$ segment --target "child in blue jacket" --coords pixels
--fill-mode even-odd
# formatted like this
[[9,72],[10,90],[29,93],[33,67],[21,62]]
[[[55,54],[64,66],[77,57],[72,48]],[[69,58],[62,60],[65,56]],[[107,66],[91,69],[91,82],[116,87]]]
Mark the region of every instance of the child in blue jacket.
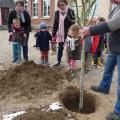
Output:
[[41,22],[39,28],[39,29],[36,33],[35,35],[36,39],[36,46],[39,47],[41,54],[41,64],[49,65],[47,64],[49,64],[48,57],[50,47],[49,46],[49,41],[52,41],[52,37],[50,33],[48,32],[46,23],[45,22]]

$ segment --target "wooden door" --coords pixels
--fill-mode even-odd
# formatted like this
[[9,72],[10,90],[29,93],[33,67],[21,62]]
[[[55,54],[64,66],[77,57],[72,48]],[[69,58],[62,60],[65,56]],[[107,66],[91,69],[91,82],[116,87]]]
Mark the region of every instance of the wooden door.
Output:
[[1,8],[1,15],[2,21],[2,25],[7,25],[7,23],[9,12],[9,8]]

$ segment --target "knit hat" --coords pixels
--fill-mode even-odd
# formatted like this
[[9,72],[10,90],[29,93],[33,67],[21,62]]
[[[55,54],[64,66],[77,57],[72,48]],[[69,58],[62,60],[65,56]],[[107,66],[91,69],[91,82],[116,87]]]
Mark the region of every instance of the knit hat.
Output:
[[42,29],[47,29],[47,25],[44,21],[40,23],[39,28]]

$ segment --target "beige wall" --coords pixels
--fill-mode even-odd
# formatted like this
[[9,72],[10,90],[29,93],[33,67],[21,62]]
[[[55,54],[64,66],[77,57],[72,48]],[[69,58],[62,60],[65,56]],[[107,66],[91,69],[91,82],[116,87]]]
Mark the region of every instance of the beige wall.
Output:
[[99,16],[102,17],[108,18],[110,7],[110,0],[99,0]]

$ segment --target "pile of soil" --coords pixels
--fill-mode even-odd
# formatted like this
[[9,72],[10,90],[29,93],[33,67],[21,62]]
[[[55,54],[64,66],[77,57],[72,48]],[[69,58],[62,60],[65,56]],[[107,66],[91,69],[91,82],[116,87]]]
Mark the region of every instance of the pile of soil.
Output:
[[60,71],[55,69],[56,68],[52,68],[45,66],[35,64],[33,61],[29,61],[31,62],[26,62],[20,65],[10,69],[6,72],[0,77],[0,99],[2,99],[8,95],[12,95],[16,97],[17,96],[25,96],[29,98],[38,97],[40,96],[41,97],[46,94],[51,94],[56,91],[60,89],[63,83],[63,75]]
[[88,114],[93,113],[96,111],[96,101],[94,96],[88,92],[86,91],[84,91],[84,105],[83,110],[79,111],[80,94],[80,90],[76,87],[71,86],[67,87],[62,93],[61,92],[59,96],[64,106],[69,110],[73,112],[78,112],[76,113],[80,112],[84,114]]
[[72,119],[71,116],[68,116],[68,113],[62,110],[55,111],[51,111],[47,112],[46,111],[42,111],[39,109],[33,109],[35,110],[31,110],[26,113],[15,118],[12,120],[74,120],[76,119]]

